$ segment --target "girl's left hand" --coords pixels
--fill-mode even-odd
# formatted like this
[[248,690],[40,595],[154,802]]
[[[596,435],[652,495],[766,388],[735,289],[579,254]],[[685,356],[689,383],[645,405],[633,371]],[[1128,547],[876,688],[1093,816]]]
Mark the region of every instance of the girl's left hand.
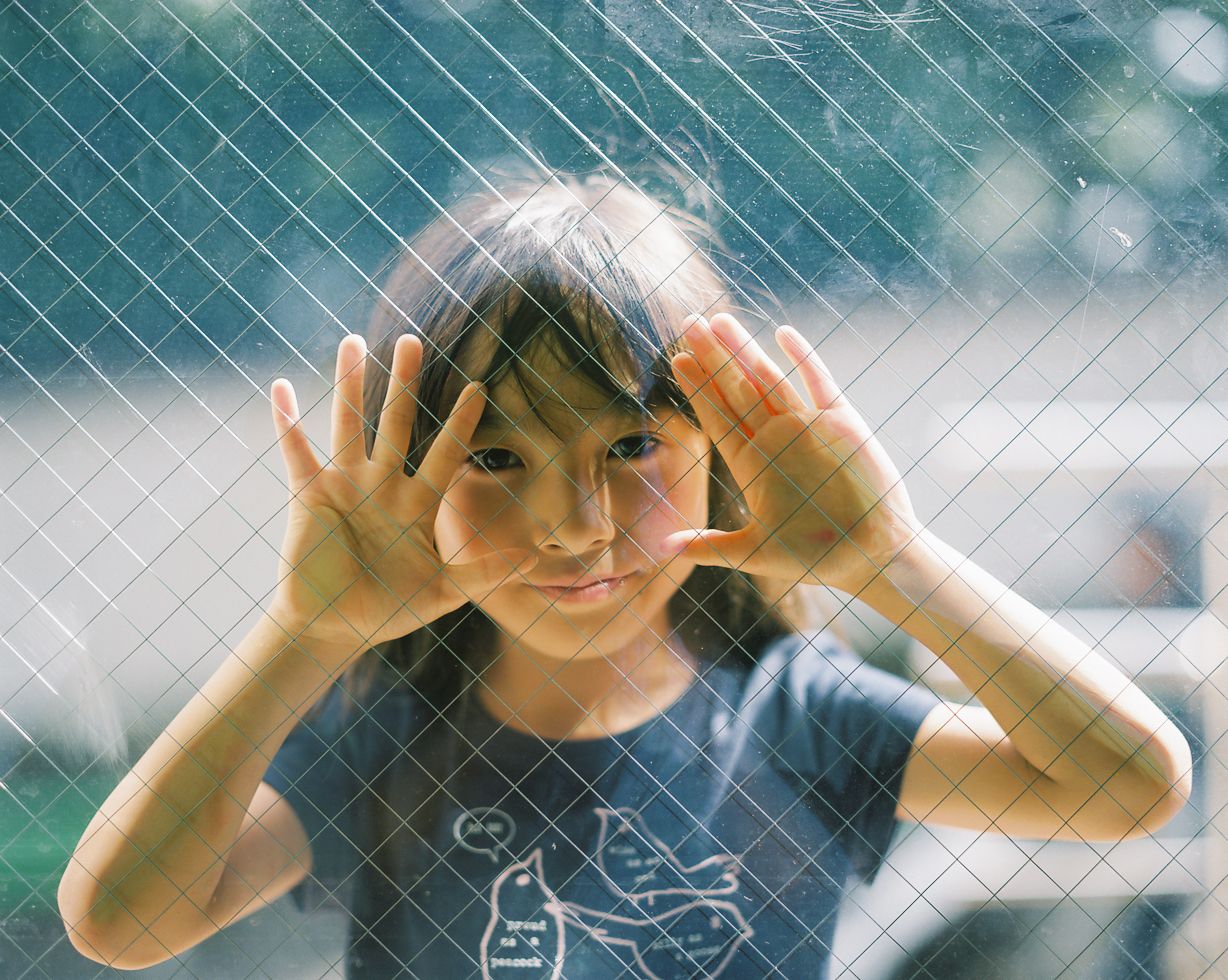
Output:
[[865,421],[847,400],[810,344],[789,326],[778,329],[776,338],[815,403],[810,407],[781,370],[733,316],[719,313],[710,323],[693,318],[685,334],[691,349],[673,357],[673,370],[705,430],[728,465],[749,510],[750,523],[735,531],[706,530],[673,534],[665,543],[700,564],[733,567],[752,574],[831,586],[856,595],[922,531],[899,472]]

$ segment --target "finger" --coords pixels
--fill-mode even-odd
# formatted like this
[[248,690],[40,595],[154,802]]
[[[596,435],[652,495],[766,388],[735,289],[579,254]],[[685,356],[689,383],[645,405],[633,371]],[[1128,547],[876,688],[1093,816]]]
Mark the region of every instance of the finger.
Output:
[[416,400],[422,357],[422,344],[418,338],[405,333],[395,342],[388,385],[372,450],[371,461],[393,473],[403,469],[408,451],[417,404]]
[[777,332],[778,343],[798,370],[817,410],[850,407],[848,402],[830,372],[810,343],[792,326],[782,326]]
[[354,466],[366,460],[363,435],[364,421],[362,411],[363,372],[366,348],[362,335],[349,334],[339,343],[336,367],[332,409],[331,456],[335,465]]
[[479,601],[506,581],[527,572],[538,563],[537,556],[531,552],[515,550],[485,555],[464,564],[451,564],[444,566],[441,572],[455,589],[469,602]]
[[712,332],[707,323],[700,318],[690,322],[685,334],[695,358],[711,379],[722,400],[752,435],[771,419],[771,414],[761,394],[754,385],[739,362]]
[[271,396],[273,419],[279,447],[287,472],[291,494],[295,493],[313,478],[320,469],[320,464],[300,423],[299,409],[293,386],[287,379],[279,378],[272,383]]
[[704,565],[743,570],[758,549],[759,543],[746,528],[735,531],[725,531],[710,529],[675,532],[666,536],[663,540],[664,548],[682,558]]
[[712,382],[692,354],[683,352],[675,355],[670,363],[685,395],[695,411],[702,429],[721,453],[728,460],[746,444],[747,440],[738,422],[728,410]]
[[710,324],[713,333],[737,359],[765,399],[771,412],[775,414],[783,414],[805,410],[807,405],[779,367],[739,321],[731,315],[721,313],[711,319]]
[[456,470],[468,457],[472,437],[486,404],[485,394],[480,382],[469,382],[462,390],[453,409],[428,450],[416,475],[440,494],[446,490]]

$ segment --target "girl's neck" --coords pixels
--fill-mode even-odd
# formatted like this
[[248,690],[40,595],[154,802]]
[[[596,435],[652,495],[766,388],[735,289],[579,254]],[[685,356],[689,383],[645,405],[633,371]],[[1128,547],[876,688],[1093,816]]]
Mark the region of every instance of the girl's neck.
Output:
[[504,725],[550,739],[589,739],[607,737],[630,730],[663,712],[684,693],[696,676],[696,660],[684,647],[668,639],[643,649],[623,652],[615,659],[604,656],[582,656],[566,661],[545,657],[509,643],[483,673],[479,696],[485,709]]

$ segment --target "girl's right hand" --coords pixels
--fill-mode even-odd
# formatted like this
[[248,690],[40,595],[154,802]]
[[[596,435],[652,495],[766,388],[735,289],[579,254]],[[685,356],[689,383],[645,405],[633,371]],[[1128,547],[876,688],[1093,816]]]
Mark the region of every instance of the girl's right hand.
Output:
[[347,651],[347,659],[376,644],[405,635],[486,594],[511,575],[534,563],[529,553],[495,553],[464,565],[446,565],[434,545],[434,522],[444,492],[469,453],[469,442],[485,406],[481,385],[469,383],[412,478],[404,469],[416,408],[417,381],[422,359],[422,342],[407,333],[396,342],[388,388],[371,457],[366,455],[362,409],[365,343],[360,335],[348,335],[339,344],[332,412],[331,461],[321,466],[301,425],[293,387],[285,378],[274,381],[271,392],[274,422],[289,481],[289,515],[279,563],[279,582],[268,615],[297,638]]

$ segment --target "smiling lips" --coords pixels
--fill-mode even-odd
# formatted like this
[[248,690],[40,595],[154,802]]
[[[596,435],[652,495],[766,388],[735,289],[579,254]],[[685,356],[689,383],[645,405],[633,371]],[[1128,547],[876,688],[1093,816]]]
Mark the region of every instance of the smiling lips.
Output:
[[617,591],[632,575],[627,575],[576,582],[570,585],[546,584],[535,584],[534,588],[547,598],[555,602],[566,603],[575,603],[596,602],[612,597]]

